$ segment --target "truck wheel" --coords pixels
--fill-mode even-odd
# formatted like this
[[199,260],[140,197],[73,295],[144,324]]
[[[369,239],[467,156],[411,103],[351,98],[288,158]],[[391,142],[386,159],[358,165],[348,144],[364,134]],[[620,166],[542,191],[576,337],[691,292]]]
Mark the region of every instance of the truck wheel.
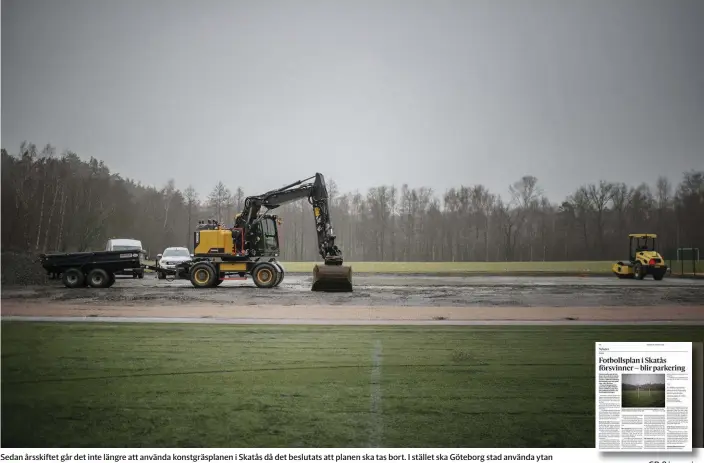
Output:
[[85,276],[81,270],[75,268],[71,268],[62,273],[62,281],[65,286],[69,288],[74,288],[83,287],[85,284]]
[[96,288],[104,288],[109,287],[110,277],[106,271],[99,268],[91,270],[88,274],[88,283],[91,287]]
[[144,277],[144,272],[140,272],[138,275],[139,280],[140,279],[143,279]]
[[190,275],[190,280],[193,286],[197,288],[202,288],[213,287],[217,278],[218,273],[210,263],[203,262],[195,265],[191,268]]
[[266,262],[258,265],[253,269],[252,274],[253,279],[256,286],[260,288],[271,288],[275,286],[278,280],[277,274],[278,270],[275,266],[270,263]]
[[114,273],[109,273],[109,278],[108,283],[106,287],[108,288],[114,285],[115,281],[116,281],[116,277]]
[[666,270],[658,270],[654,272],[653,273],[653,278],[658,281],[662,280],[666,272],[664,271]]

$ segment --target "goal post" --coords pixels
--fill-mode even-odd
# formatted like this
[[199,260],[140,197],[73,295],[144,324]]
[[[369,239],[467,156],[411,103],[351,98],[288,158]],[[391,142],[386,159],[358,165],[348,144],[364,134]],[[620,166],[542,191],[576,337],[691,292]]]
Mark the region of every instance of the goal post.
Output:
[[700,261],[700,257],[699,248],[677,248],[677,261]]

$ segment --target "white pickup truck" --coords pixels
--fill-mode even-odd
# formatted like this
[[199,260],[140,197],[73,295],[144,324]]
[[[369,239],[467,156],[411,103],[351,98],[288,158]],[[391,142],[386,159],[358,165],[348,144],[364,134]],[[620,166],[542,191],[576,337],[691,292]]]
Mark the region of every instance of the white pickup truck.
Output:
[[[139,250],[143,257],[146,257],[146,252],[143,248],[141,241],[133,239],[108,239],[105,250],[107,251],[130,250]],[[133,278],[144,278],[144,268],[134,268],[132,269],[126,269],[119,272],[116,274],[127,275],[132,275]]]

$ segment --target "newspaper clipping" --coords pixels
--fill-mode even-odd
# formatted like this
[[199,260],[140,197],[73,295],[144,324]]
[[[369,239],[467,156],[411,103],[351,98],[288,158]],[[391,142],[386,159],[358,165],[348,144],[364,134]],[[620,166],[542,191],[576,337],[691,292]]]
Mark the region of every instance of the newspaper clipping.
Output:
[[675,452],[692,452],[692,342],[645,343],[641,342],[596,342],[595,398],[596,416],[596,444],[599,451],[644,452],[662,451]]

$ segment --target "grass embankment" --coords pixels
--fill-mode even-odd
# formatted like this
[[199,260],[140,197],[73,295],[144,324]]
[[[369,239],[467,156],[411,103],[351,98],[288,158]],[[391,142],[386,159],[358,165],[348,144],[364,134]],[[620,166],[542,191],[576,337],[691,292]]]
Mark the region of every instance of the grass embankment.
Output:
[[[351,267],[354,273],[421,274],[492,275],[586,275],[613,276],[611,268],[615,261],[561,261],[557,262],[344,262]],[[311,272],[314,266],[323,262],[282,262],[287,272],[298,273],[306,273]],[[682,274],[692,276],[694,268],[692,262],[671,261],[673,277]],[[704,262],[696,264],[697,275],[704,275]]]
[[639,340],[679,341],[704,339],[704,327],[346,327],[256,326],[30,323],[4,322],[2,333],[2,447],[36,446],[255,447],[348,446],[437,447],[594,447],[594,341]]
[[[345,265],[350,265],[355,273],[391,273],[444,274],[480,274],[549,273],[584,274],[611,274],[611,266],[614,262],[594,261],[576,261],[572,262],[345,262]],[[317,262],[282,262],[288,272],[310,272]]]

